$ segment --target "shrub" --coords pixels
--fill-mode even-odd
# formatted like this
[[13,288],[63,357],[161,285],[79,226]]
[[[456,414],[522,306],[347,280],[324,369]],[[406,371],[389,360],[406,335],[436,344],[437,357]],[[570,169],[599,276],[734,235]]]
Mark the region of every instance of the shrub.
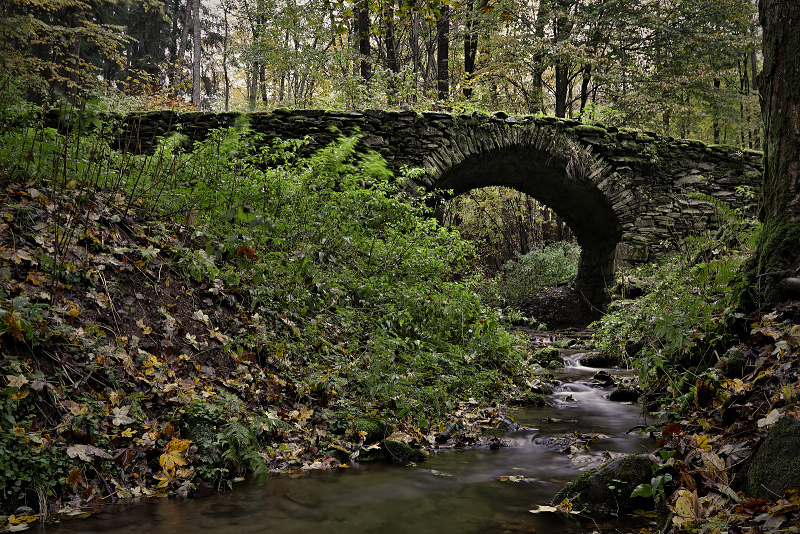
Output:
[[499,307],[518,306],[527,295],[540,289],[557,285],[573,279],[577,274],[580,247],[567,241],[539,247],[524,255],[518,254],[516,259],[508,261],[502,268],[503,274],[487,281],[482,287],[481,294],[487,304]]

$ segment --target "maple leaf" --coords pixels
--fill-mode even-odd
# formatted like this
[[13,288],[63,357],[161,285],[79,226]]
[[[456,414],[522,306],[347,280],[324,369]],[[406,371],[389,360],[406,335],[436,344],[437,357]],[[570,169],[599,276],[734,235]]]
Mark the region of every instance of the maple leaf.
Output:
[[29,382],[27,378],[21,374],[19,375],[7,375],[8,383],[8,387],[20,388]]
[[165,473],[173,473],[177,467],[187,465],[188,461],[181,454],[188,449],[191,440],[174,438],[165,446],[165,452],[160,456],[159,461],[162,468]]
[[24,342],[25,340],[22,330],[22,326],[20,321],[14,313],[8,312],[5,317],[5,321],[13,337],[19,341]]
[[711,447],[708,436],[703,435],[693,434],[690,443],[692,447],[706,451],[710,451]]
[[129,405],[121,407],[114,407],[112,411],[112,425],[117,426],[124,425],[132,423],[136,421],[128,415],[131,406]]
[[82,444],[76,444],[67,448],[67,453],[70,458],[74,458],[78,457],[80,460],[88,462],[95,456],[105,459],[112,459],[112,456],[108,453],[94,446]]

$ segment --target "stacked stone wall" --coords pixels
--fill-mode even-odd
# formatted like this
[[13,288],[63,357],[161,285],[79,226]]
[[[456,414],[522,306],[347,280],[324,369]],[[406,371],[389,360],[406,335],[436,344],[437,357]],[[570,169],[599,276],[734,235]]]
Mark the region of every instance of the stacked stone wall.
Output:
[[[504,169],[488,170],[479,177],[469,170],[478,162],[503,152],[505,161],[525,160],[541,174],[563,175],[563,193],[555,180],[537,182],[536,172],[511,185],[535,197],[556,199],[561,217],[567,220],[584,248],[578,280],[597,302],[616,265],[656,260],[685,237],[715,231],[724,220],[714,203],[722,202],[733,209],[745,210],[756,201],[737,191],[739,185],[761,190],[762,153],[690,140],[680,140],[632,129],[586,125],[574,121],[538,116],[509,116],[503,113],[458,115],[430,112],[368,110],[364,111],[277,110],[245,114],[252,128],[264,135],[262,143],[269,144],[274,139],[309,139],[304,150],[309,153],[334,141],[340,135],[360,135],[359,147],[379,152],[395,170],[404,166],[423,168],[427,171],[419,184],[434,189],[453,189],[458,194],[472,187],[504,184]],[[124,116],[126,134],[121,138],[129,150],[150,151],[159,137],[179,130],[190,142],[203,140],[211,129],[232,126],[242,117],[237,113],[178,113],[166,111]],[[585,195],[586,199],[552,197],[558,195]],[[595,222],[589,215],[606,213]]]

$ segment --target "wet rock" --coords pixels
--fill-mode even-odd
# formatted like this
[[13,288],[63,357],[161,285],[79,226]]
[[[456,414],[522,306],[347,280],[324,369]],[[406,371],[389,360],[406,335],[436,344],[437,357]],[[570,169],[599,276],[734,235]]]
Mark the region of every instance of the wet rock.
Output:
[[[515,406],[532,407],[539,407],[547,405],[544,398],[540,393],[535,393],[531,391],[524,394],[511,400],[511,404]],[[551,390],[552,393],[552,387]]]
[[632,455],[616,459],[595,470],[586,472],[575,481],[568,484],[554,496],[553,503],[557,504],[567,499],[571,499],[576,509],[582,509],[586,512],[601,515],[618,515],[634,509],[635,500],[630,497],[632,491],[640,484],[649,483],[652,476],[651,467],[653,463],[648,455]]
[[800,457],[797,453],[800,448],[800,422],[789,416],[785,415],[773,426],[764,442],[760,446],[756,452],[747,475],[747,482],[746,486],[748,495],[768,501],[772,501],[779,497],[783,496],[786,491],[797,487],[800,480]]
[[607,368],[617,366],[619,363],[618,359],[601,353],[588,353],[581,356],[579,360],[582,366],[598,368]]
[[407,461],[419,462],[427,460],[428,456],[426,452],[420,449],[414,448],[403,442],[389,439],[385,439],[381,443],[383,449],[388,457],[396,461],[409,462]]
[[384,422],[368,417],[357,417],[353,423],[355,430],[364,432],[365,434],[364,443],[374,443],[384,438],[386,434],[387,428],[386,424]]
[[532,360],[543,367],[551,369],[560,368],[564,368],[564,362],[559,350],[556,348],[548,347],[536,351],[532,356]]
[[597,383],[600,387],[607,387],[612,386],[615,382],[615,378],[608,373],[604,371],[598,371],[592,378],[593,381]]
[[641,394],[641,392],[634,388],[626,388],[622,387],[612,391],[609,395],[608,399],[612,401],[619,402],[637,402]]
[[520,430],[520,425],[515,422],[509,417],[505,415],[502,415],[500,420],[496,426],[496,429],[503,432],[514,432]]

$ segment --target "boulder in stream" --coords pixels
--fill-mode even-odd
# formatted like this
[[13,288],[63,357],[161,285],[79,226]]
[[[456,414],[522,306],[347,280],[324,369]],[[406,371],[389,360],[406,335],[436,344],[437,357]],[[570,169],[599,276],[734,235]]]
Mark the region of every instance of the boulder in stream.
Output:
[[640,484],[650,483],[653,463],[649,455],[630,455],[610,461],[597,469],[583,473],[577,480],[568,484],[554,496],[553,502],[557,504],[567,500],[571,500],[575,509],[598,515],[612,515],[616,516],[634,509],[634,500],[630,496],[633,490]]
[[382,449],[390,459],[403,462],[421,462],[427,460],[428,454],[422,450],[411,446],[403,441],[390,439],[386,439],[381,442]]
[[619,359],[615,357],[597,352],[590,352],[585,354],[577,355],[582,366],[594,368],[610,368],[619,365]]
[[536,351],[532,356],[532,360],[543,367],[550,369],[564,368],[564,362],[559,349],[552,347],[547,347]]
[[608,398],[610,401],[621,402],[638,402],[639,397],[641,396],[641,392],[635,388],[619,387],[611,392]]

